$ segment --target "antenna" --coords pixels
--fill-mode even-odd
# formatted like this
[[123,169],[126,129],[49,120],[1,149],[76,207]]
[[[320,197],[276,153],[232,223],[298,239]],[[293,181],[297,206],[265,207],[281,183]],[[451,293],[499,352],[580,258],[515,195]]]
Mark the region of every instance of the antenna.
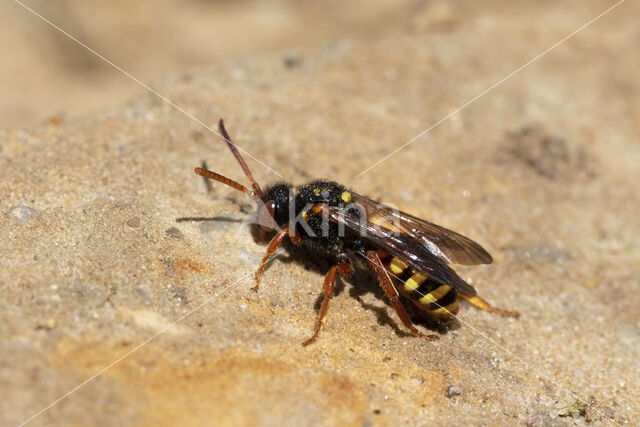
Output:
[[253,191],[257,196],[261,198],[263,194],[258,183],[254,179],[245,161],[242,157],[225,128],[223,119],[221,118],[219,121],[219,130],[222,135],[226,139],[227,144],[230,149],[246,175],[252,185]]
[[255,199],[254,193],[244,186],[235,181],[231,180],[231,179],[209,170],[203,169],[198,167],[194,169],[195,173],[206,178],[218,181],[246,194],[250,197]]

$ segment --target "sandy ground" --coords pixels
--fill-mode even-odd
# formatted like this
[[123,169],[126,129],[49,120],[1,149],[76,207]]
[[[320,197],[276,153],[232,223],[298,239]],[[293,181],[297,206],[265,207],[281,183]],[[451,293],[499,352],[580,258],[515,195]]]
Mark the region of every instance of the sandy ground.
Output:
[[[326,264],[285,252],[269,266],[258,294],[249,289],[266,244],[240,225],[252,206],[243,196],[221,185],[206,186],[192,171],[204,161],[214,170],[244,183],[242,172],[217,136],[147,91],[95,113],[74,117],[83,107],[70,101],[70,113],[21,128],[12,124],[48,113],[46,108],[17,116],[0,133],[0,313],[0,425],[20,424],[97,373],[94,378],[29,422],[33,425],[502,425],[635,424],[640,416],[639,311],[640,274],[639,165],[640,157],[639,5],[629,1],[360,178],[358,174],[597,15],[613,3],[600,1],[579,4],[548,2],[526,4],[408,3],[394,9],[384,30],[347,32],[321,43],[265,53],[245,53],[215,65],[180,69],[154,81],[153,88],[210,126],[222,116],[239,146],[283,176],[277,176],[252,159],[248,161],[260,183],[332,178],[358,191],[466,234],[486,247],[494,257],[493,265],[458,270],[483,296],[500,307],[521,311],[520,319],[507,319],[463,305],[457,324],[433,343],[408,335],[375,283],[365,274],[340,283],[318,342],[306,348],[300,345],[313,331]],[[380,24],[388,3],[363,14]]]

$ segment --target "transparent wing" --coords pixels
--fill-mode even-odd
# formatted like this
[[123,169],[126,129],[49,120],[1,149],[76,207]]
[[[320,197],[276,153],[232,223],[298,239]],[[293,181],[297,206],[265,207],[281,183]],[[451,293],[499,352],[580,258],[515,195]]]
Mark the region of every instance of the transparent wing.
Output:
[[413,236],[404,232],[396,232],[377,225],[360,216],[351,214],[338,207],[332,206],[325,206],[323,210],[327,216],[329,221],[344,225],[346,229],[356,233],[375,247],[382,249],[391,255],[402,259],[411,267],[439,283],[446,284],[467,294],[476,295],[475,289],[459,277],[443,260],[436,256],[424,246],[415,240]]
[[465,265],[489,264],[493,261],[491,255],[477,243],[466,237],[453,231],[398,210],[364,196],[352,192],[352,201],[360,205],[365,209],[368,221],[390,230],[408,235],[434,255],[447,263]]

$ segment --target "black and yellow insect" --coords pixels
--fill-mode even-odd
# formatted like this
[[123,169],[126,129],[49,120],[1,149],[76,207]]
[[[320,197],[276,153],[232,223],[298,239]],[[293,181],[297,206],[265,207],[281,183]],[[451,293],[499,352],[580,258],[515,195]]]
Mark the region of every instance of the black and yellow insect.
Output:
[[200,168],[194,169],[197,174],[223,183],[248,195],[258,204],[257,221],[263,228],[277,230],[257,271],[255,290],[257,290],[266,263],[287,236],[294,245],[307,247],[320,256],[330,257],[334,264],[326,275],[323,288],[324,297],[314,333],[303,345],[309,344],[316,339],[324,322],[330,300],[334,291],[336,274],[349,275],[354,271],[354,264],[364,264],[376,273],[379,283],[405,326],[418,336],[433,339],[438,336],[424,334],[416,329],[399,298],[400,293],[420,308],[442,322],[448,322],[459,311],[458,300],[462,297],[479,308],[508,316],[517,316],[518,313],[494,308],[478,295],[473,287],[460,278],[448,264],[476,265],[492,263],[492,256],[477,243],[455,232],[400,211],[356,193],[335,182],[318,180],[297,186],[281,183],[273,185],[263,192],[226,131],[222,120],[219,121],[219,130],[252,185],[251,190],[235,181],[211,171]]

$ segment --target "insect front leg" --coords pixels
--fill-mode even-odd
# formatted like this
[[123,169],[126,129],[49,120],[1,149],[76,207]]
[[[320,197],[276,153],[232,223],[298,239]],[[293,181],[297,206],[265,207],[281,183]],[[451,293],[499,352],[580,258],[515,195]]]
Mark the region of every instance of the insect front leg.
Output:
[[520,313],[515,311],[510,311],[502,309],[497,308],[492,306],[484,299],[477,295],[472,295],[463,293],[459,291],[458,292],[459,295],[473,305],[483,310],[499,314],[503,316],[510,317],[519,317]]
[[371,268],[375,271],[380,285],[383,289],[388,299],[389,299],[401,320],[405,326],[418,336],[431,340],[440,338],[436,335],[428,334],[424,334],[417,330],[413,324],[403,305],[399,299],[399,295],[380,259],[377,251],[366,251],[366,259],[369,266]]
[[340,273],[342,275],[348,275],[352,273],[353,269],[350,263],[346,262],[341,262],[336,265],[332,266],[325,278],[323,286],[323,299],[319,315],[316,324],[313,336],[302,343],[304,347],[312,343],[317,338],[325,320],[328,309],[329,302],[334,293],[336,278],[336,273]]
[[266,264],[270,259],[270,257],[274,254],[281,244],[283,240],[286,235],[290,234],[290,231],[288,227],[285,227],[275,235],[268,245],[267,250],[260,264],[256,273],[256,284],[252,289],[256,292],[259,288],[261,277],[264,271]]

